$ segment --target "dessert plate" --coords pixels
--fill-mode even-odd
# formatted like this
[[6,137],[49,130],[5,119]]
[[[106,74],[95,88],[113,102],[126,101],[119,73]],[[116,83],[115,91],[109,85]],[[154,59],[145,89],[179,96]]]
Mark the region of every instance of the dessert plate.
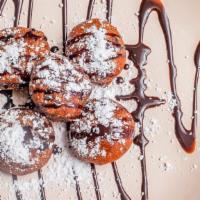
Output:
[[[124,200],[150,200],[167,199],[184,200],[188,199],[195,200],[200,200],[200,191],[197,186],[200,179],[200,159],[199,134],[200,130],[197,106],[200,100],[198,80],[200,67],[200,49],[199,45],[200,31],[198,20],[200,16],[199,10],[200,4],[198,0],[187,1],[167,0],[163,1],[157,0],[123,0],[84,0],[80,1],[64,0],[56,0],[52,1],[44,0],[1,0],[0,5],[0,27],[26,26],[41,30],[46,34],[53,51],[58,51],[61,55],[66,49],[67,35],[72,28],[80,22],[94,18],[106,19],[118,28],[126,43],[127,57],[127,62],[121,74],[107,87],[95,86],[90,98],[99,98],[108,97],[124,105],[133,116],[137,124],[135,134],[134,143],[129,151],[118,161],[103,166],[88,164],[78,160],[71,155],[67,147],[66,135],[68,130],[66,123],[58,122],[53,122],[56,136],[56,147],[53,155],[48,164],[37,172],[24,176],[13,176],[0,172],[1,181],[0,194],[2,200],[16,199],[21,200],[42,200],[65,199],[92,200],[96,199],[109,200],[119,199]],[[14,105],[18,107],[23,105],[30,106],[27,90],[19,90],[12,92],[1,91],[0,98],[1,112]]]

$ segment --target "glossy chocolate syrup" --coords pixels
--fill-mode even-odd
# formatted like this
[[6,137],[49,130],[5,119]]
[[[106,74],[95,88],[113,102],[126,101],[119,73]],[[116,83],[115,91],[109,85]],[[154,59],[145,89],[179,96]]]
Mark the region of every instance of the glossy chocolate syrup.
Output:
[[14,184],[15,184],[15,189],[16,199],[19,200],[23,200],[23,199],[22,195],[20,191],[15,183],[16,183],[16,182],[18,179],[16,175],[12,175],[13,183]]
[[59,51],[59,48],[56,46],[52,46],[50,50],[51,52],[55,53]]
[[143,0],[140,7],[139,16],[139,39],[137,45],[127,45],[127,49],[129,52],[129,58],[133,61],[135,65],[138,70],[138,77],[130,81],[130,83],[135,85],[135,91],[129,95],[123,96],[119,96],[116,98],[125,100],[132,99],[136,100],[138,104],[137,108],[132,114],[135,120],[141,124],[140,133],[134,140],[135,144],[137,144],[140,148],[143,159],[141,160],[142,178],[142,187],[141,185],[142,200],[148,200],[148,185],[146,167],[146,163],[145,148],[148,143],[148,139],[145,137],[143,129],[143,122],[145,110],[152,107],[157,106],[165,102],[155,97],[147,97],[145,94],[146,86],[144,82],[146,75],[145,69],[142,67],[147,64],[147,57],[150,52],[150,48],[146,46],[143,42],[143,38],[145,26],[152,11],[156,11],[158,15],[165,39],[166,44],[170,75],[169,77],[170,79],[171,92],[177,104],[174,108],[172,117],[173,115],[175,122],[175,132],[178,140],[185,151],[190,153],[194,150],[195,144],[195,133],[197,117],[196,111],[197,109],[197,87],[199,75],[200,59],[200,45],[198,45],[195,55],[195,61],[196,69],[194,85],[193,104],[193,118],[191,128],[189,131],[184,126],[182,122],[182,116],[181,103],[177,92],[176,85],[176,81],[177,71],[176,67],[174,63],[173,48],[172,42],[171,31],[169,21],[163,5],[160,0]]
[[22,8],[24,1],[25,0],[13,0],[15,10],[14,11],[14,15],[15,19],[14,22],[14,26],[18,26],[19,24],[19,22],[21,14]]
[[142,182],[141,190],[141,194],[143,194],[142,199],[143,200],[147,200],[148,198],[148,185],[147,176],[146,163],[145,148],[149,141],[148,140],[145,136],[144,133],[144,128],[143,123],[145,111],[149,108],[150,108],[161,105],[161,104],[165,103],[165,101],[160,99],[159,98],[150,96],[150,97],[145,94],[147,87],[145,83],[146,77],[146,71],[144,67],[147,63],[147,57],[150,53],[150,49],[146,46],[142,44],[138,44],[136,45],[126,45],[126,48],[129,52],[129,59],[133,61],[138,71],[138,76],[130,81],[130,84],[133,84],[135,87],[135,89],[131,94],[123,96],[116,96],[117,101],[118,100],[129,100],[133,99],[137,102],[137,106],[136,110],[132,113],[132,115],[135,121],[139,123],[139,135],[134,139],[134,143],[140,147],[140,151],[143,158],[141,160]]
[[125,64],[124,66],[124,70],[128,70],[130,66],[128,65],[130,64]]
[[122,184],[122,183],[118,170],[116,162],[113,162],[112,165],[112,167],[114,175],[118,190],[120,194],[121,199],[124,200],[131,200],[131,199],[128,195],[124,189],[123,185]]
[[116,83],[119,84],[123,83],[124,81],[123,77],[120,77],[120,76],[116,78]]
[[76,174],[74,168],[73,170],[74,178],[76,186],[76,191],[78,200],[82,200],[83,199],[81,193],[80,187],[77,175]]
[[112,11],[113,5],[113,0],[107,0],[106,3],[107,11],[106,16],[107,22],[108,20],[111,24]]
[[45,189],[43,186],[44,184],[44,180],[42,174],[42,170],[40,170],[42,169],[38,170],[38,177],[40,185],[40,199],[42,200],[46,200]]
[[88,8],[87,11],[87,15],[86,20],[88,20],[92,18],[92,14],[94,7],[95,0],[89,0]]
[[99,200],[103,199],[101,197],[101,195],[99,187],[98,178],[97,177],[96,168],[94,164],[91,164],[91,171],[92,175],[95,188],[96,199]]
[[63,7],[62,8],[62,24],[63,40],[63,55],[65,55],[66,49],[67,33],[68,35],[67,31],[68,27],[67,26],[67,0],[62,0]]
[[0,16],[1,16],[7,1],[8,0],[1,0],[0,3]]
[[32,23],[32,19],[33,9],[34,0],[29,0],[28,14],[27,25],[28,28],[30,28]]
[[[143,38],[145,26],[152,11],[156,11],[158,15],[160,23],[165,39],[167,51],[167,55],[169,67],[170,77],[169,75],[170,81],[171,91],[174,98],[176,100],[177,106],[174,107],[173,113],[172,115],[175,121],[175,132],[178,140],[181,145],[186,152],[190,153],[194,151],[195,145],[195,132],[197,116],[196,112],[197,106],[197,91],[196,89],[198,81],[198,77],[199,71],[198,66],[196,66],[196,72],[194,85],[193,104],[193,111],[192,115],[193,117],[191,127],[191,129],[186,129],[184,125],[183,126],[182,117],[183,113],[181,107],[181,102],[178,95],[177,90],[176,81],[177,73],[177,69],[174,60],[172,40],[172,36],[170,27],[169,20],[165,11],[165,9],[161,1],[157,0],[145,0],[144,2],[143,0],[140,8],[139,23],[139,44],[143,44]],[[200,59],[199,58],[199,51],[197,47],[196,60]]]

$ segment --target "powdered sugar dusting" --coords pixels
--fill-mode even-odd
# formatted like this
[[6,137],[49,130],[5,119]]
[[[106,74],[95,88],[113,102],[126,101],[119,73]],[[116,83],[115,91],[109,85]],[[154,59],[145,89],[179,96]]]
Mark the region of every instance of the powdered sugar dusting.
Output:
[[33,81],[31,83],[33,87],[46,87],[51,89],[51,91],[60,92],[62,92],[63,96],[67,99],[69,99],[71,94],[76,93],[83,93],[83,95],[89,93],[91,89],[91,87],[89,79],[86,79],[84,75],[77,70],[74,66],[72,66],[66,58],[56,55],[52,54],[52,55],[46,58],[45,61],[36,67],[32,77],[35,78],[36,76],[36,80],[31,80]]
[[[25,45],[23,40],[22,39],[19,43],[15,42],[9,45],[7,45],[1,50],[0,51],[0,73],[9,72],[7,73],[12,73],[12,67],[16,68],[18,69],[22,67],[19,64],[19,60],[20,52],[21,54],[24,50],[24,47]],[[12,62],[12,66],[11,68],[11,64]]]
[[[44,118],[39,118],[38,119],[36,115],[30,115],[22,114],[23,111],[18,109],[12,109],[8,111],[7,111],[0,116],[0,150],[1,158],[7,160],[8,162],[12,162],[17,163],[24,165],[30,165],[35,163],[35,157],[32,157],[31,153],[31,149],[43,149],[43,144],[38,134],[33,134],[37,131],[43,137],[45,137],[45,134],[49,132],[51,128],[52,127],[45,128],[44,125]],[[27,124],[31,122],[30,121],[32,122],[32,130],[33,138],[29,141],[25,140],[27,134],[24,128],[26,123]],[[43,132],[42,133],[41,127],[43,128]],[[40,119],[39,121],[37,120]]]
[[[83,157],[95,157],[99,155],[106,156],[106,149],[101,148],[100,144],[103,139],[107,140],[111,144],[116,140],[120,141],[123,145],[124,141],[123,137],[124,133],[124,126],[126,126],[126,122],[119,119],[115,116],[116,111],[119,109],[117,104],[113,101],[104,97],[103,99],[90,101],[85,107],[85,111],[82,112],[82,118],[74,120],[70,127],[71,135],[70,145],[74,149]],[[82,134],[86,136],[79,138],[74,137],[74,134]],[[87,138],[93,138],[92,142]],[[94,134],[95,137],[92,137]]]
[[61,152],[52,156],[47,164],[42,168],[42,172],[44,183],[40,178],[39,182],[37,176],[33,176],[30,180],[23,179],[17,180],[19,181],[14,182],[14,186],[9,184],[10,190],[13,190],[13,188],[17,188],[28,198],[31,191],[38,192],[41,184],[44,187],[54,191],[56,187],[61,188],[62,186],[62,193],[66,189],[70,187],[75,187],[75,181],[74,177],[76,173],[79,183],[83,183],[88,186],[91,185],[92,178],[91,176],[90,165],[78,160],[71,155],[68,149],[68,143],[66,140],[66,123],[55,122],[53,125],[56,137],[55,143],[63,150]]
[[[83,67],[86,72],[90,74],[95,74],[96,79],[100,78],[104,78],[115,69],[116,65],[116,64],[112,59],[112,58],[117,56],[117,52],[119,49],[119,47],[116,47],[110,42],[106,39],[106,34],[107,32],[105,28],[97,28],[96,26],[92,26],[84,31],[89,35],[84,37],[79,40],[79,41],[72,44],[70,48],[75,48],[79,51],[85,49],[78,58],[74,58],[74,61],[79,63],[80,66]],[[90,60],[89,62],[87,61]]]

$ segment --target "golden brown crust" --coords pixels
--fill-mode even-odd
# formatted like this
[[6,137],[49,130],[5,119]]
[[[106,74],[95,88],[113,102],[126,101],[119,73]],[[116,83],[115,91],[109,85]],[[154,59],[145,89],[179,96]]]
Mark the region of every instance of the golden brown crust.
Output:
[[[82,159],[82,160],[87,162],[92,163],[99,165],[102,165],[110,163],[115,161],[122,157],[130,148],[133,143],[133,142],[132,138],[128,138],[130,139],[126,139],[124,144],[122,146],[122,144],[118,142],[114,142],[112,145],[106,140],[101,141],[100,145],[100,149],[104,149],[107,153],[107,155],[106,156],[102,156],[98,155],[94,158],[90,157]],[[76,155],[79,157],[79,156],[77,153]]]
[[61,121],[71,120],[80,116],[81,110],[88,98],[91,92],[91,87],[89,78],[76,67],[72,66],[67,60],[66,58],[56,55],[52,55],[42,61],[33,71],[29,88],[32,99],[39,109],[49,117],[54,120],[63,120]]
[[81,118],[71,123],[70,132],[70,146],[75,156],[84,161],[96,164],[104,164],[112,162],[118,159],[126,152],[127,152],[131,145],[133,140],[134,121],[130,113],[123,107],[119,104],[109,99],[103,99],[99,100],[92,100],[86,104],[84,111],[82,113]]
[[[116,28],[106,21],[102,21],[98,19],[93,19],[88,21],[87,21],[75,26],[69,34],[69,39],[67,43],[67,51],[66,53],[72,62],[77,63],[82,67],[83,63],[82,59],[86,61],[84,61],[87,66],[84,71],[88,74],[92,81],[97,84],[106,85],[110,83],[122,70],[125,64],[126,58],[126,52],[124,43],[122,38],[120,34]],[[92,73],[89,68],[91,68],[92,62],[91,53],[92,55],[92,50],[87,47],[90,45],[90,39],[93,43],[95,33],[91,29],[95,26],[97,30],[101,30],[105,31],[105,40],[108,46],[105,46],[105,49],[114,49],[116,55],[108,55],[107,58],[103,58],[102,62],[105,62],[105,60],[109,60],[110,69],[114,63],[115,67],[106,73],[106,76],[102,76],[97,73]],[[98,68],[102,68],[101,64]],[[80,57],[84,54],[83,58]],[[88,41],[84,41],[84,37],[86,40]]]
[[0,31],[0,59],[1,63],[0,68],[0,89],[17,89],[21,87],[27,86],[29,81],[32,68],[36,63],[40,59],[48,54],[49,54],[50,48],[46,37],[43,32],[28,28],[22,27],[14,27],[10,28],[4,29]]

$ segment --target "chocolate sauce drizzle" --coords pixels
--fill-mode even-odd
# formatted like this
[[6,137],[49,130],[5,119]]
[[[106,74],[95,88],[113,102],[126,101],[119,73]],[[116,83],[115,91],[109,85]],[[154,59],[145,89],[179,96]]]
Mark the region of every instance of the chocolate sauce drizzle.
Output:
[[156,11],[157,12],[160,23],[165,39],[167,51],[167,55],[170,75],[170,82],[171,90],[173,97],[176,101],[176,105],[173,110],[173,114],[172,115],[175,121],[175,132],[178,140],[184,150],[189,153],[193,152],[195,148],[195,133],[197,117],[196,111],[197,107],[197,90],[196,90],[198,82],[199,67],[198,63],[199,57],[199,45],[195,55],[195,60],[196,67],[194,87],[193,102],[193,111],[192,115],[193,117],[191,127],[189,130],[185,128],[182,121],[182,117],[183,113],[181,107],[181,102],[178,95],[177,91],[176,80],[177,74],[177,70],[176,66],[174,62],[174,57],[172,41],[172,37],[170,25],[165,9],[161,1],[157,0],[143,0],[140,8],[139,23],[139,44],[143,44],[143,38],[145,26],[152,11]]
[[95,188],[96,199],[99,200],[101,200],[101,195],[100,191],[97,177],[96,168],[94,164],[91,164],[91,170],[94,184]]
[[107,11],[106,16],[107,22],[108,20],[111,24],[112,11],[113,5],[113,0],[107,0],[106,3]]
[[15,184],[15,189],[16,199],[19,200],[23,200],[23,199],[22,195],[20,191],[15,183],[17,181],[18,179],[16,175],[12,175],[13,183],[14,184]]
[[87,15],[86,20],[90,20],[92,18],[92,14],[94,7],[95,0],[89,0],[88,8],[87,11]]
[[1,0],[0,3],[0,16],[2,16],[2,13],[6,4],[7,0]]
[[46,198],[45,189],[43,185],[44,185],[44,180],[42,174],[42,170],[40,170],[42,169],[38,170],[38,177],[40,185],[40,199],[42,200],[46,200]]
[[124,189],[123,185],[122,184],[122,183],[118,170],[116,162],[113,162],[112,165],[113,172],[115,177],[115,179],[119,193],[120,193],[121,200],[131,200],[131,199],[128,195]]
[[30,28],[32,23],[32,19],[33,9],[34,0],[29,0],[28,14],[27,25],[28,28]]
[[137,45],[128,45],[126,46],[129,53],[129,59],[133,61],[135,65],[138,70],[138,77],[137,77],[129,82],[135,85],[135,91],[129,95],[123,96],[117,96],[117,100],[127,100],[134,99],[138,104],[137,108],[132,114],[136,122],[139,122],[140,126],[140,132],[138,136],[134,139],[135,144],[140,147],[141,154],[144,158],[141,160],[142,180],[142,184],[141,188],[142,200],[148,200],[148,186],[146,164],[145,148],[149,141],[144,135],[143,124],[144,114],[146,109],[161,105],[165,102],[156,97],[149,97],[145,95],[145,91],[147,87],[144,81],[146,77],[146,72],[144,67],[147,63],[147,57],[151,52],[150,48],[143,43],[143,38],[145,26],[152,11],[156,11],[158,15],[161,27],[165,38],[170,74],[170,82],[171,90],[173,97],[176,101],[177,104],[174,108],[172,116],[174,117],[175,123],[175,132],[178,140],[181,145],[185,151],[189,153],[194,151],[195,143],[195,133],[197,118],[196,109],[197,111],[197,87],[199,75],[200,63],[200,45],[198,45],[195,55],[195,61],[196,69],[194,85],[193,104],[193,117],[192,121],[191,130],[187,130],[184,126],[182,122],[182,116],[181,103],[177,93],[176,84],[177,69],[174,63],[173,49],[171,31],[169,21],[163,5],[160,0],[143,0],[140,7],[139,16],[139,39]]
[[[14,15],[15,19],[14,20],[14,25],[15,27],[19,25],[19,22],[21,14],[22,8],[24,1],[25,0],[13,0],[14,6]],[[0,15],[2,15],[4,9],[7,2],[7,0],[1,0],[0,5]]]
[[[78,178],[78,177],[74,168],[73,166],[72,168],[73,174],[75,182],[76,190],[76,192],[78,200],[82,200],[83,199],[82,196],[79,183]],[[66,124],[67,136],[67,137],[69,141],[69,136],[70,126],[70,122],[67,122]]]
[[129,52],[129,59],[133,61],[138,71],[138,76],[130,81],[130,83],[134,85],[135,89],[131,94],[123,96],[116,96],[116,99],[121,100],[130,100],[132,99],[136,101],[138,105],[137,106],[136,110],[132,112],[132,115],[135,121],[139,123],[139,133],[134,140],[134,143],[140,147],[140,151],[143,158],[141,161],[142,180],[141,193],[143,194],[142,199],[143,200],[147,200],[148,198],[148,185],[147,176],[146,165],[145,148],[149,141],[148,140],[145,136],[144,133],[143,124],[144,114],[146,110],[146,109],[158,106],[164,103],[164,101],[156,97],[150,97],[145,94],[147,87],[145,83],[146,75],[146,71],[144,67],[145,64],[146,66],[147,61],[147,57],[150,53],[150,49],[146,46],[142,44],[139,44],[135,45],[127,45],[126,48]]
[[[107,21],[111,22],[112,10],[113,4],[113,0],[106,0],[106,8],[107,12],[106,13],[106,17]],[[92,13],[94,8],[95,0],[89,0],[88,8],[87,11],[87,15],[86,20],[90,20],[92,17]]]
[[19,25],[19,22],[21,14],[22,8],[24,1],[25,0],[13,0],[14,6],[15,7],[14,14],[15,20],[14,21],[14,25],[15,27]]
[[76,191],[78,200],[82,200],[83,199],[81,193],[80,187],[78,179],[78,175],[77,177],[75,170],[73,168],[73,173],[76,186]]
[[63,7],[62,8],[62,24],[63,40],[63,55],[65,55],[66,49],[67,33],[67,28],[68,30],[67,23],[67,0],[62,0]]

